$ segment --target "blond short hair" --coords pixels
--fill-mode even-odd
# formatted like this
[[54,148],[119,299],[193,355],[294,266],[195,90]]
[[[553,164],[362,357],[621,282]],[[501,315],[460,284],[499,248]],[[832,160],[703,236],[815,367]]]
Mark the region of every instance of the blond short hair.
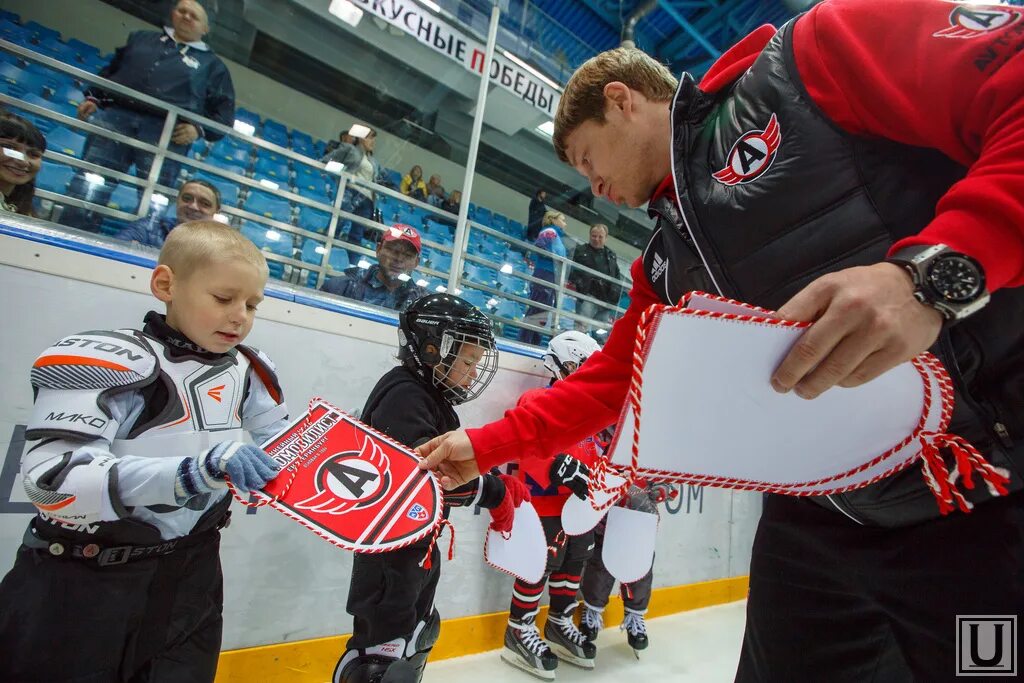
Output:
[[609,233],[609,229],[607,225],[600,223],[596,224],[593,224],[590,229],[590,232],[593,232],[593,230],[597,229],[603,232],[607,236]]
[[542,225],[544,226],[553,225],[558,218],[564,217],[564,213],[554,210],[547,210],[543,216]]
[[268,275],[268,268],[266,260],[261,252],[253,243],[234,228],[214,220],[203,220],[184,223],[171,230],[159,254],[158,265],[167,265],[178,277],[186,277],[197,270],[218,261],[236,260],[251,264],[261,272],[265,279]]
[[621,82],[653,101],[671,101],[678,86],[678,81],[667,68],[639,49],[621,47],[603,52],[588,60],[576,70],[570,79],[561,98],[554,121],[553,143],[558,157],[564,162],[568,163],[566,148],[568,136],[587,120],[594,120],[602,124],[605,120],[605,104],[604,87],[612,82]]

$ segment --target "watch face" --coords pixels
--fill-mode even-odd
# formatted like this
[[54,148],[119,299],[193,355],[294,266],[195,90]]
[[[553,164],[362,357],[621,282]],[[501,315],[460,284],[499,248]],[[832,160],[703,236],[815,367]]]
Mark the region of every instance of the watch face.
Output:
[[965,303],[970,302],[978,298],[984,290],[984,278],[978,266],[968,259],[958,256],[948,256],[936,260],[929,269],[928,276],[929,283],[936,292],[947,301],[955,303]]

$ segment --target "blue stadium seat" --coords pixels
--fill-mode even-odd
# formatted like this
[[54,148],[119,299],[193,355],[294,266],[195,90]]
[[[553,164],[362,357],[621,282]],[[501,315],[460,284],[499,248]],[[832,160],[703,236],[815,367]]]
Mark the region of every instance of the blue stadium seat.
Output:
[[526,228],[521,222],[510,220],[508,224],[508,232],[511,237],[521,240],[524,240],[526,235]]
[[[239,231],[253,242],[261,250],[289,258],[293,257],[293,238],[292,234],[280,231],[270,227],[249,221],[244,221]],[[268,265],[272,276],[279,279],[283,273],[284,265],[273,261],[268,260]]]
[[321,159],[326,153],[326,144],[323,140],[319,140],[314,143],[314,152],[315,150],[314,158]]
[[84,42],[75,38],[72,38],[67,41],[68,46],[74,49],[79,58],[82,62],[86,62],[91,58],[95,60],[100,57],[99,49],[92,45]]
[[430,266],[434,269],[447,274],[451,268],[452,255],[444,252],[435,251],[432,255]]
[[492,212],[487,208],[478,206],[475,211],[474,218],[475,221],[487,227],[492,227]]
[[53,91],[52,98],[55,102],[66,103],[73,106],[77,109],[77,107],[85,98],[84,92],[74,83],[64,83]]
[[526,298],[529,294],[529,283],[523,279],[510,274],[500,274],[498,278],[498,287],[504,291]]
[[47,145],[49,150],[61,153],[78,158],[82,158],[84,148],[86,140],[86,136],[80,133],[74,132],[61,125],[58,125],[51,129],[47,135]]
[[281,157],[273,158],[265,156],[258,156],[254,166],[254,177],[259,178],[266,178],[285,185],[289,180],[290,174],[287,163],[283,161]]
[[30,32],[17,22],[11,21],[5,18],[0,18],[0,38],[25,46],[31,46],[31,42],[32,36]]
[[39,41],[50,40],[60,40],[60,33],[54,29],[42,25],[34,21],[30,21],[22,25],[24,29]]
[[260,116],[254,112],[248,110],[240,107],[235,109],[235,119],[248,123],[258,129],[261,125],[260,120]]
[[491,298],[489,294],[485,292],[467,287],[460,296],[467,301],[482,311],[487,311],[488,309],[487,303]]
[[331,214],[303,205],[299,207],[298,220],[298,226],[306,230],[323,234],[326,234],[330,223]]
[[8,10],[0,9],[0,21],[4,21],[9,22],[16,24],[21,24],[21,17],[16,13]]
[[82,57],[82,69],[94,74],[99,74],[106,65],[110,62],[112,55],[89,54],[91,55]]
[[261,136],[263,139],[285,147],[289,144],[287,128],[284,124],[270,119],[266,119],[261,132]]
[[236,207],[239,199],[239,186],[225,178],[209,173],[200,171],[190,175],[192,178],[203,180],[209,183],[218,189],[221,195],[221,202],[223,206]]
[[329,257],[329,268],[335,271],[342,272],[351,265],[348,252],[347,250],[335,244],[332,247]]
[[514,320],[521,319],[525,314],[525,306],[518,302],[506,299],[499,299],[499,303],[495,311],[495,315]]
[[205,158],[208,154],[210,147],[209,142],[204,138],[198,138],[191,146],[188,152],[188,156],[194,159],[200,160]]
[[310,238],[306,238],[303,244],[300,257],[303,262],[315,265],[321,265],[323,254],[326,249],[324,243]]
[[[53,120],[44,116],[38,116],[30,114],[27,111],[22,113],[19,109],[19,114],[31,120],[41,132],[45,135],[54,127],[55,123]],[[54,103],[42,97],[36,93],[29,93],[22,95],[21,99],[27,103],[47,109],[54,109]]]
[[509,230],[509,219],[502,214],[494,213],[492,217],[491,227],[503,233],[508,234]]
[[387,181],[395,188],[399,188],[403,177],[402,173],[393,169],[385,169],[384,174]]
[[23,70],[23,86],[26,92],[31,91],[35,91],[44,87],[50,88],[51,91],[70,83],[74,83],[74,80],[69,76],[38,63],[29,63]]
[[234,165],[240,165],[247,167],[250,160],[251,145],[239,144],[229,137],[225,137],[212,145],[210,149],[210,157],[228,162]]
[[496,285],[497,277],[497,273],[494,269],[474,263],[466,262],[464,266],[464,278],[470,282],[492,286]]
[[248,176],[248,165],[230,162],[222,159],[216,158],[212,156],[209,156],[204,160],[211,165],[227,172],[233,173],[244,176]]
[[112,193],[107,202],[108,207],[118,210],[131,213],[137,211],[139,204],[139,193],[135,186],[130,185],[126,183],[119,183]]
[[301,164],[296,164],[294,183],[298,194],[303,196],[321,200],[326,200],[328,204],[332,201],[337,183],[336,179],[332,182],[328,175],[317,170]]
[[21,84],[24,77],[24,73],[22,69],[14,64],[5,61],[0,63],[0,79],[10,85],[16,88],[17,92],[21,92],[22,88]]
[[44,160],[40,170],[36,178],[36,184],[37,188],[60,194],[65,192],[69,183],[74,176],[74,169],[65,165],[52,162],[48,160]]
[[280,198],[258,190],[250,190],[248,196],[245,201],[245,209],[253,213],[284,222],[288,222],[291,217],[291,205],[286,199]]
[[291,149],[303,155],[311,157],[315,155],[314,143],[312,137],[308,134],[294,129],[291,136]]
[[77,51],[72,47],[63,43],[56,39],[49,38],[40,40],[37,49],[37,51],[53,58],[57,60],[73,66],[80,66]]

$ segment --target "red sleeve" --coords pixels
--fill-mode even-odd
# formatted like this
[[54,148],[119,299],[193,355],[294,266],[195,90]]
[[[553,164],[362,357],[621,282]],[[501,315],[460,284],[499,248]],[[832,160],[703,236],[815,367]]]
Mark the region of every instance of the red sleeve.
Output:
[[794,27],[794,50],[798,71],[812,98],[837,125],[854,134],[889,138],[910,145],[935,148],[970,169],[966,177],[954,185],[938,203],[935,219],[918,235],[898,242],[893,249],[911,245],[942,243],[978,259],[985,268],[989,290],[1024,285],[1024,7],[963,5],[931,0],[832,0],[818,5]]
[[481,471],[511,461],[524,461],[566,451],[574,444],[616,422],[626,398],[632,371],[632,356],[638,322],[641,314],[649,306],[659,302],[649,284],[639,259],[632,265],[631,272],[634,285],[630,294],[631,303],[623,317],[614,324],[609,338],[603,349],[590,357],[583,366],[569,377],[556,383],[533,400],[507,412],[504,418],[481,428],[467,430]]

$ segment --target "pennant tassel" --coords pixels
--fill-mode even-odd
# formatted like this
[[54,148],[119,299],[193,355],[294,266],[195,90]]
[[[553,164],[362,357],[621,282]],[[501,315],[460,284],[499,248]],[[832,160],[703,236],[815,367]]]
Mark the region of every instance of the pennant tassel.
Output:
[[[973,508],[973,504],[965,498],[956,485],[958,479],[962,481],[964,488],[971,490],[975,488],[974,473],[979,474],[992,497],[1008,495],[1009,472],[1005,469],[992,466],[968,441],[956,435],[929,432],[921,435],[922,475],[935,497],[942,515],[946,515],[956,509],[968,514]],[[955,467],[951,473],[943,457],[942,449],[948,449],[953,456]]]
[[432,536],[424,557],[419,564],[422,569],[429,570],[432,566],[432,552],[441,534],[446,526],[450,529],[450,539],[448,551],[448,560],[451,561],[454,556],[455,530],[450,521],[446,519],[442,519]]

